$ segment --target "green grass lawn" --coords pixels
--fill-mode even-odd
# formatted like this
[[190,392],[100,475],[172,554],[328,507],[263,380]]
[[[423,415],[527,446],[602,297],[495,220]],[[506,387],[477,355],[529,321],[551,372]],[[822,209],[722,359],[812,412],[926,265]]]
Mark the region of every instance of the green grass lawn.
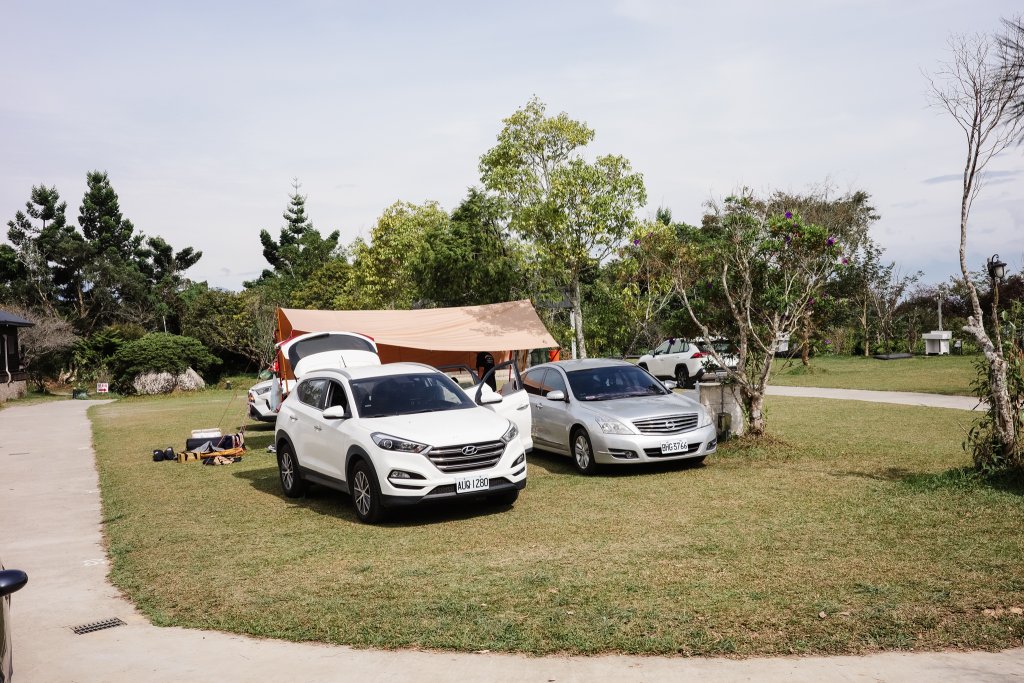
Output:
[[242,463],[224,467],[151,462],[151,449],[182,444],[188,429],[215,425],[232,393],[211,390],[200,395],[124,400],[91,409],[113,579],[155,623],[362,646],[529,652],[722,654],[851,653],[890,649],[999,648],[1022,645],[1024,618],[1009,610],[1024,605],[1024,487],[1019,482],[981,483],[961,469],[970,462],[959,446],[972,415],[967,412],[849,402],[772,397],[767,405],[774,441],[758,447],[732,441],[700,468],[671,465],[616,470],[601,476],[581,477],[559,456],[531,455],[529,485],[514,508],[460,504],[408,510],[381,527],[359,524],[345,496],[317,487],[305,499],[287,500],[280,492],[274,457],[263,450],[272,437],[269,424],[250,432],[251,452]]
[[974,366],[977,356],[918,356],[908,359],[883,361],[872,358],[841,356],[820,356],[811,358],[810,370],[803,367],[799,358],[776,361],[771,383],[779,385],[933,393],[952,395],[971,395],[970,384],[977,377]]

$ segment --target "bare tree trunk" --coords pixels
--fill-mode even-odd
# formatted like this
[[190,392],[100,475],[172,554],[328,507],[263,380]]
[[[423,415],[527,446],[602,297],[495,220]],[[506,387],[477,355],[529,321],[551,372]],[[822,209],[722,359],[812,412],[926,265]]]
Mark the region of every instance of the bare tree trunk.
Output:
[[764,400],[764,395],[760,392],[753,392],[746,397],[747,409],[749,417],[748,421],[751,434],[758,437],[764,435],[766,428],[766,421],[763,408]]
[[572,285],[572,302],[576,323],[575,335],[576,339],[579,358],[584,359],[588,357],[585,345],[585,341],[583,329],[583,321],[581,301],[581,290],[578,277],[574,277]]
[[865,298],[862,309],[861,322],[863,333],[863,354],[865,358],[870,357],[870,349],[869,328],[867,316],[868,304]]
[[802,330],[801,356],[801,360],[804,367],[810,367],[809,357],[811,328],[812,325],[810,313],[804,316]]
[[980,190],[983,170],[991,159],[1011,145],[1024,130],[1024,119],[1014,116],[1013,112],[1024,93],[1024,63],[1002,64],[998,59],[1006,53],[992,53],[993,42],[985,36],[957,37],[951,40],[952,58],[937,75],[939,82],[932,78],[931,88],[936,103],[953,117],[964,132],[967,146],[962,188],[959,255],[962,276],[969,295],[972,313],[963,329],[974,336],[988,363],[990,384],[990,402],[994,418],[993,428],[1002,456],[1015,466],[1021,466],[1013,407],[1010,400],[1007,380],[1008,364],[998,340],[998,320],[993,312],[995,344],[984,328],[984,318],[976,288],[970,277],[966,257],[967,227],[971,207]]

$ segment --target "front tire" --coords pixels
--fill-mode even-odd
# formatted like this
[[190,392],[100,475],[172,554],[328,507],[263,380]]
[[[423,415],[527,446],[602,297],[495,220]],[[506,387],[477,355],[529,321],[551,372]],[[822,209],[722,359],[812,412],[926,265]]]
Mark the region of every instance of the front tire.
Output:
[[372,524],[380,521],[383,517],[382,495],[375,471],[366,461],[359,459],[352,468],[350,493],[357,518],[363,523]]
[[278,447],[277,455],[280,480],[284,494],[290,498],[299,498],[305,493],[306,483],[301,476],[297,460],[291,445],[283,441]]
[[584,429],[577,429],[573,434],[571,440],[571,451],[573,462],[577,470],[582,474],[592,474],[596,472],[598,466],[594,458],[593,450],[591,442],[587,433]]

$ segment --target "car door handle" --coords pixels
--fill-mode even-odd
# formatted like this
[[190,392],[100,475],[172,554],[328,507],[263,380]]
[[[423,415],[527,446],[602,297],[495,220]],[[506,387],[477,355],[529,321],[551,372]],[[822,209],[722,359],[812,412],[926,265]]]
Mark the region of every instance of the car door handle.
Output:
[[516,409],[520,411],[528,409],[531,406],[528,404],[523,404],[525,405],[518,406]]
[[295,416],[289,416],[288,420],[295,422],[293,421],[297,421],[298,418]]
[[314,425],[314,430],[320,432],[318,431],[322,431],[322,429],[320,425]]

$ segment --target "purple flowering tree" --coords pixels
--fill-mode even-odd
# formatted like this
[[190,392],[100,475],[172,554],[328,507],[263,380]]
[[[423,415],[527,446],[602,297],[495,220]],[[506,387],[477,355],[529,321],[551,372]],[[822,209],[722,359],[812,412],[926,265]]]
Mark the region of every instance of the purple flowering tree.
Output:
[[[662,263],[697,329],[706,340],[727,335],[735,344],[739,361],[736,367],[728,369],[729,380],[737,386],[744,408],[747,432],[758,437],[766,432],[764,397],[769,382],[779,340],[792,335],[843,261],[842,245],[828,229],[803,219],[797,211],[774,212],[771,202],[757,199],[749,190],[711,205],[701,227],[693,229],[678,242],[674,251]],[[727,367],[725,360],[709,343],[711,355],[720,366]]]

